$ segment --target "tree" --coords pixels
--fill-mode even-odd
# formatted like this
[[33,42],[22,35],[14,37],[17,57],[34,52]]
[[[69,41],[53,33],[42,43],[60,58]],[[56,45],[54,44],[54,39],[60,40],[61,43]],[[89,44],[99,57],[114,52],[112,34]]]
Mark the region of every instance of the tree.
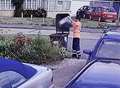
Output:
[[15,17],[19,17],[21,13],[23,10],[23,4],[25,0],[11,0],[12,5],[15,7],[14,16]]

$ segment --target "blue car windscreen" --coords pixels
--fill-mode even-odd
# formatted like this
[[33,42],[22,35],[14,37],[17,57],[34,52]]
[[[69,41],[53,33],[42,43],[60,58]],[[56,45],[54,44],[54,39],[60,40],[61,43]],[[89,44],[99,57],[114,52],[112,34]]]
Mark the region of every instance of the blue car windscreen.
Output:
[[69,88],[120,88],[119,86],[108,84],[102,84],[98,83],[94,84],[95,83],[91,84],[87,83],[78,84],[80,83],[75,83]]
[[97,57],[107,58],[111,58],[114,59],[112,58],[119,59],[120,59],[120,42],[112,41],[104,41],[102,45],[101,43],[101,45],[97,51],[96,56]]
[[87,69],[86,70],[85,72],[76,79],[72,82],[74,83],[71,83],[70,87],[66,87],[69,88],[120,88],[120,65],[115,63],[110,62],[112,63],[100,62],[102,61],[98,62],[100,61],[96,62],[93,64]]

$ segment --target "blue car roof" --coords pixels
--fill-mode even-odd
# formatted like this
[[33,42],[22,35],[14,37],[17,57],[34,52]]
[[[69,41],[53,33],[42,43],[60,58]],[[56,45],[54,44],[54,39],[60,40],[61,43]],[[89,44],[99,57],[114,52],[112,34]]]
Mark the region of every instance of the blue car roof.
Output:
[[6,71],[14,71],[20,74],[26,78],[27,79],[31,78],[36,72],[37,71],[33,68],[27,65],[25,65],[17,61],[13,60],[9,60],[9,58],[1,57],[0,58],[0,73]]
[[80,77],[76,80],[75,81],[70,88],[120,88],[120,66],[119,64],[111,63],[97,62],[95,63],[86,70]]
[[120,41],[120,33],[118,32],[108,32],[108,34],[107,32],[103,38],[105,39],[109,39],[116,40]]

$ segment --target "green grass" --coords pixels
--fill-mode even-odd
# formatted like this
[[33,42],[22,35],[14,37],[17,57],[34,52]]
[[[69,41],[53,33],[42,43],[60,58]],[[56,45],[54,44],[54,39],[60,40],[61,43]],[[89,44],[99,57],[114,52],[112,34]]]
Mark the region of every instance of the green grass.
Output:
[[[116,23],[108,22],[101,22],[95,21],[84,19],[81,20],[82,26],[83,28],[87,27],[88,28],[103,28],[107,26],[116,26]],[[101,25],[98,25],[99,24]]]

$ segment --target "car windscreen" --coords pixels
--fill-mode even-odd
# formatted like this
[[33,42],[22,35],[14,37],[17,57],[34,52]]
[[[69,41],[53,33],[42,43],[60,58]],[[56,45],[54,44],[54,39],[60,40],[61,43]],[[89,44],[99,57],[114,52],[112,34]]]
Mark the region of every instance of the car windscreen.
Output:
[[95,12],[101,12],[102,10],[102,8],[100,7],[91,7],[92,11]]
[[104,58],[108,58],[111,59],[109,58],[114,59],[120,59],[120,42],[116,41],[106,40],[104,40],[98,49],[96,55],[96,57],[101,58],[99,57]]
[[76,80],[74,80],[70,87],[66,87],[69,88],[120,88],[120,83],[119,83],[120,81],[120,77],[119,79],[120,73],[120,65],[119,65],[115,63],[110,62],[112,63],[100,62],[102,61],[98,62],[100,61],[94,63],[88,68],[79,76],[78,77]]

